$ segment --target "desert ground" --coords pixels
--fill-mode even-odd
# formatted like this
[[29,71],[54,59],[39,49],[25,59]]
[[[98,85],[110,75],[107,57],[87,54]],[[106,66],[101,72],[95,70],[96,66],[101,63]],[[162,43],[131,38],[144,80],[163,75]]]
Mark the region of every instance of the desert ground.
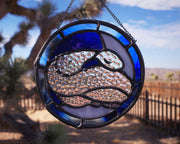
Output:
[[174,137],[171,135],[154,128],[153,128],[142,123],[138,120],[136,118],[132,118],[128,116],[125,116],[116,121],[111,124],[104,127],[93,129],[77,129],[66,125],[60,122],[55,118],[48,112],[45,110],[41,111],[32,112],[34,111],[28,111],[27,114],[34,120],[39,121],[43,124],[51,122],[52,123],[58,123],[63,125],[65,130],[67,134],[67,143],[70,144],[178,144],[180,143],[180,139],[178,137]]

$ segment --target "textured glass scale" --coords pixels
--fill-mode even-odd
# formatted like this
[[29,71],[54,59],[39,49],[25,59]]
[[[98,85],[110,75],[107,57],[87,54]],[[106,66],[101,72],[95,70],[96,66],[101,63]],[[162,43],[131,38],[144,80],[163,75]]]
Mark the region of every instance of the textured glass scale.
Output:
[[47,41],[42,48],[35,62],[36,82],[40,96],[48,111],[61,121],[77,128],[91,128],[103,126],[108,124],[119,118],[129,111],[132,106],[134,105],[138,98],[142,88],[144,80],[144,65],[142,56],[137,46],[130,36],[118,27],[106,22],[94,20],[81,20],[69,24],[56,31]]

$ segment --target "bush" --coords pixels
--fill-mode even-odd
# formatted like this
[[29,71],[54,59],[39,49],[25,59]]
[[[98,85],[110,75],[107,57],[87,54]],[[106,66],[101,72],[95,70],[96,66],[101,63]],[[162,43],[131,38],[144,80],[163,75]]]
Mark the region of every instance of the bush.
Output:
[[21,96],[22,93],[25,89],[24,85],[20,79],[20,78],[25,71],[27,70],[24,59],[20,58],[15,58],[14,60],[5,58],[0,58],[0,91],[1,99],[3,99],[6,104],[8,100],[9,101],[14,102],[10,104],[14,105],[12,104],[18,105],[18,101],[20,100]]
[[60,144],[60,143],[64,144],[68,143],[66,141],[66,136],[65,131],[62,125],[58,124],[50,124],[46,130],[43,134],[43,140],[42,144]]

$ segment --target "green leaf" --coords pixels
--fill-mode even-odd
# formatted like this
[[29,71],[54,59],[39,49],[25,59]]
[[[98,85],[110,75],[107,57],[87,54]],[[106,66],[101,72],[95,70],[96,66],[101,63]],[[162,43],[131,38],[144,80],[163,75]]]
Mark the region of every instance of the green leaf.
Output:
[[52,15],[53,13],[54,15],[54,13],[57,9],[56,5],[51,1],[53,0],[43,0],[43,1],[39,3],[38,8],[44,15],[48,17]]

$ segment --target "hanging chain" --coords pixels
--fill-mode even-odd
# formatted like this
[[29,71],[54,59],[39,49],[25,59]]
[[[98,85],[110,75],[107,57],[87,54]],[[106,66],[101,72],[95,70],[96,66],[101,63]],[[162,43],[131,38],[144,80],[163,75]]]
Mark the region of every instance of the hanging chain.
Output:
[[[128,36],[134,41],[132,42],[136,42],[136,40],[134,38],[127,30],[123,25],[119,19],[117,17],[109,8],[104,2],[105,1],[101,0],[100,1],[110,14],[114,19],[122,28],[127,35],[128,33]],[[58,23],[56,28],[59,30],[64,20],[67,15],[67,14],[69,11],[69,10],[74,2],[76,0],[71,0],[66,10],[65,9],[65,14],[63,16],[60,20],[59,23]]]
[[123,25],[121,22],[116,16],[109,8],[104,2],[105,1],[101,0],[100,1],[107,10],[117,23],[121,26],[125,33],[129,35],[129,37],[134,41],[132,42],[136,42],[136,40],[134,38],[127,30]]
[[58,23],[56,28],[59,30],[61,26],[69,11],[71,7],[75,0],[71,0],[66,10],[65,9],[65,13],[62,17]]

